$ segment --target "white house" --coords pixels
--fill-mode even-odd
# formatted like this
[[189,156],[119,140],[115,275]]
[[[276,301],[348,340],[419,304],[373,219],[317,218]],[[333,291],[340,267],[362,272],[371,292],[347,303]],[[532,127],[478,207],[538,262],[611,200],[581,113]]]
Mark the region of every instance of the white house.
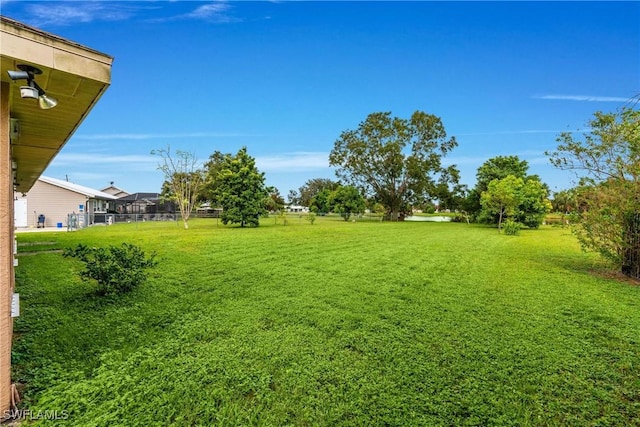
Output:
[[286,207],[286,211],[290,213],[307,213],[309,212],[309,208],[305,206],[295,205],[289,205]]

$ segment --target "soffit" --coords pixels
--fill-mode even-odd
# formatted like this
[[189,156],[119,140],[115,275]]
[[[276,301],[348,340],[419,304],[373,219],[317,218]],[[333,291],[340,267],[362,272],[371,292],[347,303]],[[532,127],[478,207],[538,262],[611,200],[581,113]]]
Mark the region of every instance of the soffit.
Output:
[[[17,162],[17,191],[26,192],[31,187],[75,131],[110,84],[111,65],[113,58],[59,37],[24,25],[15,21],[3,17],[0,21],[0,80],[9,83],[10,93],[9,99],[10,117],[19,121],[19,134],[11,140],[13,160]],[[21,99],[19,89],[26,81],[12,81],[7,75],[7,70],[17,70],[18,63],[32,65],[42,70],[42,74],[34,76],[36,81],[48,95],[58,99],[58,106],[48,110],[39,109],[36,99]]]

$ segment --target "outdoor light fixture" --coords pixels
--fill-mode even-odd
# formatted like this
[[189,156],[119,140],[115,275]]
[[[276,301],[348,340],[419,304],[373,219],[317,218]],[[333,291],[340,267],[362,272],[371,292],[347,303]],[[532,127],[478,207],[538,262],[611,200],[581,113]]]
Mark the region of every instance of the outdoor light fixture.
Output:
[[9,76],[13,80],[27,80],[27,86],[20,86],[20,93],[22,98],[31,99],[37,99],[41,109],[50,109],[56,106],[58,102],[55,98],[46,95],[45,91],[35,82],[34,77],[38,74],[42,74],[41,70],[33,66],[22,64],[17,65],[17,67],[20,71],[7,71]]

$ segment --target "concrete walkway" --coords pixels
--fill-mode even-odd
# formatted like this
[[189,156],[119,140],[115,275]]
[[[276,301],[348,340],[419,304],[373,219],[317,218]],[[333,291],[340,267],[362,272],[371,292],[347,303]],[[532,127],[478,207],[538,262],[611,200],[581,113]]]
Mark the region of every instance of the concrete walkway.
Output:
[[19,228],[16,228],[15,231],[16,234],[22,233],[33,232],[66,232],[68,228],[64,227],[59,227],[61,228],[55,227],[34,228],[32,227],[23,227]]

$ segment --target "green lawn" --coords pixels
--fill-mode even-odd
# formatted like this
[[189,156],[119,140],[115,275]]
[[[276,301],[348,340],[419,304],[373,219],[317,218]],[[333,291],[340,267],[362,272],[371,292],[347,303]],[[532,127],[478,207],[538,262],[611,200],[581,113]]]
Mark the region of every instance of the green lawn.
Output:
[[[499,425],[640,425],[640,286],[607,277],[604,265],[591,255],[582,253],[568,229],[547,227],[512,237],[499,235],[495,229],[466,224],[418,222],[409,223],[345,222],[338,218],[319,217],[314,225],[293,216],[286,228],[268,217],[257,230],[217,226],[215,220],[193,220],[186,231],[174,223],[142,223],[97,227],[73,233],[19,234],[21,258],[16,277],[23,313],[15,322],[14,367],[16,381],[24,385],[25,406],[33,410],[68,411],[61,425],[95,426],[236,425],[352,426]],[[159,263],[146,284],[125,297],[106,299],[92,296],[92,284],[82,283],[75,273],[82,265],[53,250],[83,242],[93,245],[118,244],[125,241],[158,253]]]

